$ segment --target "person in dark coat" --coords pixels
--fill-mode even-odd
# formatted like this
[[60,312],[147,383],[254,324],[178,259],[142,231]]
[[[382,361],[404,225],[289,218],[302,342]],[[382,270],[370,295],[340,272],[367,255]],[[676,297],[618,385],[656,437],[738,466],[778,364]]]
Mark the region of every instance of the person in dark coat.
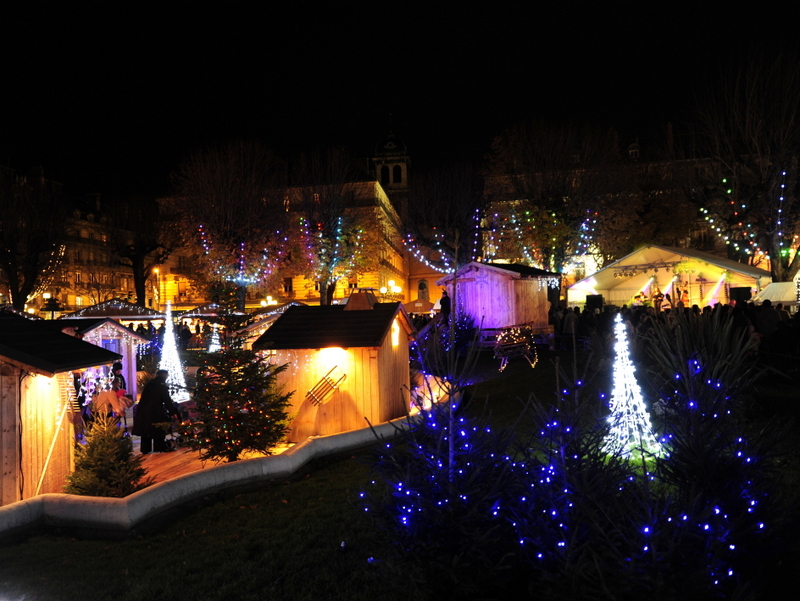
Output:
[[156,373],[156,377],[145,386],[134,414],[134,423],[132,433],[141,437],[140,449],[142,454],[147,454],[151,452],[164,452],[166,448],[166,431],[154,424],[169,422],[174,411],[174,406],[166,382],[168,375],[167,370],[160,370]]
[[442,298],[440,300],[440,312],[442,316],[441,321],[445,324],[449,322],[450,315],[451,311],[451,301],[446,290],[443,290],[442,294]]

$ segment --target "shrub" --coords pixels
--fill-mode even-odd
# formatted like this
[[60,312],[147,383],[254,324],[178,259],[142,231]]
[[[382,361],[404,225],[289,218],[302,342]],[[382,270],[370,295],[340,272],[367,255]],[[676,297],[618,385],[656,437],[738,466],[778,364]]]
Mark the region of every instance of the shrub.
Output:
[[[580,384],[570,385],[560,373],[561,396],[553,406],[528,402],[528,428],[519,428],[514,440],[446,407],[435,407],[394,444],[384,446],[375,462],[376,482],[365,496],[367,512],[384,535],[381,556],[399,577],[436,598],[503,597],[526,589],[530,598],[609,599],[665,599],[746,598],[765,584],[764,575],[792,541],[783,534],[790,508],[775,494],[780,478],[776,454],[782,449],[784,429],[746,414],[746,394],[760,373],[754,366],[749,339],[723,317],[699,318],[679,315],[673,323],[656,323],[648,335],[650,389],[660,393],[662,440],[667,454],[656,456],[607,452],[608,416],[592,412],[597,402],[579,397]],[[467,379],[456,373],[453,383]]]
[[63,490],[69,494],[110,497],[123,497],[152,484],[151,479],[145,479],[146,471],[142,466],[143,456],[134,456],[132,443],[128,434],[119,428],[119,419],[98,414],[88,425],[85,432],[85,444],[76,443],[76,468],[73,474],[67,476],[68,483]]

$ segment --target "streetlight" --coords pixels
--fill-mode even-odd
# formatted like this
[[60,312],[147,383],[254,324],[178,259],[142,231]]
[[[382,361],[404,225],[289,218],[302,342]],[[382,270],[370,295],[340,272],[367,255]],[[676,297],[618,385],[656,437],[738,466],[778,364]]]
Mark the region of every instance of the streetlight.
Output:
[[382,286],[379,290],[382,296],[387,297],[392,301],[397,300],[400,296],[402,292],[402,288],[396,284],[394,280],[390,280],[387,282],[387,286]]
[[44,312],[50,312],[50,320],[55,320],[55,312],[60,312],[62,309],[57,298],[53,297],[50,292],[46,292],[42,295],[45,302],[41,310]]

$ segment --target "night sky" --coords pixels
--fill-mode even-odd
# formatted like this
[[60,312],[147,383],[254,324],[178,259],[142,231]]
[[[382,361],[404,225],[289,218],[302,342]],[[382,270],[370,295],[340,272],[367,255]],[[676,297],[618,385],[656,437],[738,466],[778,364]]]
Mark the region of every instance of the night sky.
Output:
[[0,47],[3,77],[0,98],[0,163],[21,169],[37,164],[72,193],[100,192],[108,197],[127,193],[168,194],[169,176],[187,153],[198,147],[239,138],[258,139],[286,156],[314,146],[344,145],[366,157],[390,127],[408,144],[413,166],[484,156],[496,134],[527,117],[561,123],[571,121],[613,126],[625,137],[654,135],[670,121],[679,129],[687,120],[698,90],[726,65],[756,49],[782,48],[794,34],[791,18],[778,18],[766,2],[735,15],[727,2],[724,9],[684,9],[677,3],[649,3],[646,8],[608,9],[610,3],[568,3],[562,9],[542,8],[544,3],[530,3],[526,9],[486,9],[471,14],[464,3],[351,3],[265,2],[256,10],[248,3],[232,3],[204,10],[198,3],[105,2],[78,9],[27,3],[24,9],[5,8],[0,18]]

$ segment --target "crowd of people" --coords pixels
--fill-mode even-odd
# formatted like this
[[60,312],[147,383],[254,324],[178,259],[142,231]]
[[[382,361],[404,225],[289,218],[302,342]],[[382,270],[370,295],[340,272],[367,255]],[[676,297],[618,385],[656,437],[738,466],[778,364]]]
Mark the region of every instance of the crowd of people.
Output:
[[[215,328],[208,321],[202,324],[198,321],[194,326],[183,324],[176,328],[176,339],[179,349],[183,350],[192,349],[207,349],[212,339],[212,335]],[[157,342],[159,347],[163,340],[164,330],[164,325],[155,326],[153,322],[146,323],[141,323],[133,329],[135,332],[144,337]]]
[[800,352],[800,312],[790,313],[782,303],[773,304],[766,299],[760,306],[753,303],[718,304],[701,308],[697,305],[683,307],[680,303],[674,308],[665,308],[653,306],[625,306],[618,308],[607,304],[604,308],[576,307],[566,308],[558,306],[551,307],[550,322],[554,329],[556,349],[571,350],[576,346],[585,345],[592,334],[611,335],[613,328],[613,322],[617,312],[621,313],[633,333],[642,335],[657,322],[668,322],[679,310],[701,318],[709,318],[719,315],[726,316],[734,321],[735,326],[747,332],[760,352],[786,356],[797,356]]

